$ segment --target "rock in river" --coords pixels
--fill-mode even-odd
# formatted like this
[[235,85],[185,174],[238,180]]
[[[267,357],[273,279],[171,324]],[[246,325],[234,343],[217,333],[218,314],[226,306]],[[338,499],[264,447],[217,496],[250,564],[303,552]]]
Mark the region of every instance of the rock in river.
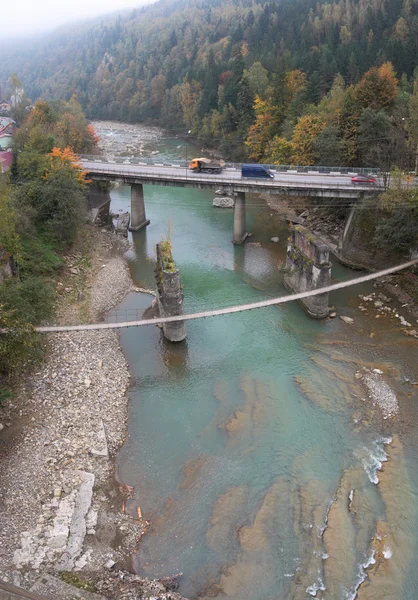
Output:
[[223,196],[219,197],[215,197],[213,200],[213,205],[214,207],[227,208],[233,208],[234,206],[234,199],[228,196]]

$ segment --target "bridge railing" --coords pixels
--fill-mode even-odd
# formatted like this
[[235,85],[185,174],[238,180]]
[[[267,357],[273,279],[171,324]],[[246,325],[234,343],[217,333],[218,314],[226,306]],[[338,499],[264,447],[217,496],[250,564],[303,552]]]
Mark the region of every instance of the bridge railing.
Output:
[[[264,164],[264,166],[273,171],[280,172],[287,172],[301,174],[316,174],[341,175],[352,175],[363,174],[378,175],[382,172],[377,168],[350,167],[328,166],[307,166]],[[143,165],[186,168],[189,164],[189,161],[178,159],[161,159],[160,161],[155,157],[114,157],[110,158],[105,155],[80,155],[80,159],[97,162],[104,162],[112,164],[122,164]],[[232,168],[240,170],[243,163],[227,163],[224,165],[228,169]]]
[[221,179],[214,179],[214,176],[202,174],[191,173],[180,171],[177,173],[168,173],[165,171],[159,171],[157,168],[143,172],[136,170],[130,170],[125,163],[118,166],[108,163],[105,165],[102,161],[103,169],[98,162],[94,169],[88,169],[92,175],[111,175],[115,178],[139,178],[152,180],[155,179],[168,182],[173,181],[200,183],[205,183],[214,184],[220,186],[224,185],[252,187],[271,189],[273,188],[284,189],[291,187],[295,189],[300,189],[331,190],[336,191],[341,190],[361,192],[362,191],[380,191],[384,189],[384,185],[379,183],[375,184],[354,184],[349,180],[343,183],[302,181],[294,182],[289,186],[289,181],[284,181],[279,179],[249,178],[227,177],[224,171]]

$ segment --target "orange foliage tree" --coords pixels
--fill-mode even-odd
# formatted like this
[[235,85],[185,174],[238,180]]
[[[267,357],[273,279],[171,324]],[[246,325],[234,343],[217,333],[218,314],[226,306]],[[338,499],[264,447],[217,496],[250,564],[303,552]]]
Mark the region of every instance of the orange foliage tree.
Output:
[[44,179],[47,180],[51,177],[51,175],[59,170],[69,168],[74,169],[76,179],[80,185],[85,186],[92,181],[87,178],[87,172],[82,167],[79,157],[68,147],[61,150],[60,148],[54,147],[49,156],[49,164],[44,175]]
[[365,73],[355,88],[355,97],[358,104],[361,108],[371,108],[375,110],[379,110],[383,109],[387,110],[392,108],[397,95],[397,88],[398,84],[392,63],[387,62],[379,67],[374,67]]

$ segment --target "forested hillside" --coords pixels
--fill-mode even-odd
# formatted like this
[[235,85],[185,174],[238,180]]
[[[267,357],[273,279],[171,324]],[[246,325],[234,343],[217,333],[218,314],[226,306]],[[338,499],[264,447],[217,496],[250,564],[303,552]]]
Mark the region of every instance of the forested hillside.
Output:
[[0,75],[4,85],[12,72],[17,72],[29,97],[61,98],[67,100],[75,93],[88,117],[159,124],[179,131],[189,129],[206,143],[217,147],[228,157],[287,163],[358,164],[385,167],[395,163],[403,167],[414,165],[418,117],[418,89],[414,90],[415,68],[418,63],[418,0],[343,0],[326,2],[313,0],[283,0],[276,2],[237,0],[163,0],[154,5],[84,27],[73,33],[63,31],[26,47],[4,49]]

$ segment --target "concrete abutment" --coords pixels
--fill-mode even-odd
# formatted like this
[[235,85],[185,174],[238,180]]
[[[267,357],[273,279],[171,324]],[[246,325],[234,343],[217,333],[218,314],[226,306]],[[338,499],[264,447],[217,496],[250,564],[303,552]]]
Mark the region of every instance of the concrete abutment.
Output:
[[148,225],[150,222],[146,217],[144,198],[143,185],[139,183],[131,183],[131,221],[129,229],[131,231],[137,231]]
[[[331,270],[331,264],[329,260],[329,248],[305,228],[299,225],[292,227],[287,251],[285,284],[290,290],[296,293],[303,292],[325,287],[330,284]],[[319,319],[327,317],[329,313],[329,293],[325,293],[299,300],[301,304],[310,317]]]

